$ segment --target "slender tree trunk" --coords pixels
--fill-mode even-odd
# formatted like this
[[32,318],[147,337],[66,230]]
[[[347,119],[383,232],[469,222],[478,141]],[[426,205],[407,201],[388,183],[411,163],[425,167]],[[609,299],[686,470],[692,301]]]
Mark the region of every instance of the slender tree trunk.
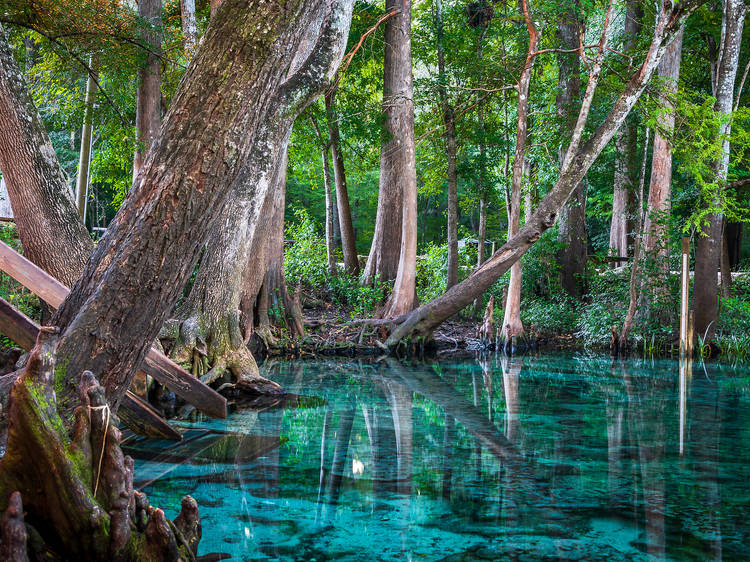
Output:
[[77,214],[74,202],[50,140],[26,87],[24,78],[14,59],[6,38],[5,32],[0,25],[0,121],[4,124],[0,128],[0,165],[5,181],[25,256],[64,284],[71,286],[79,276],[93,248],[93,244]]
[[195,0],[180,0],[181,12],[181,20],[184,39],[184,48],[186,52],[190,56],[196,45],[198,40],[198,35],[195,11]]
[[[632,234],[634,213],[633,196],[638,179],[637,123],[631,114],[615,136],[615,156],[612,215],[610,227],[609,247],[611,255],[622,258],[627,257],[633,240]],[[624,39],[622,49],[624,53],[631,53],[641,29],[642,10],[640,0],[627,0],[624,28]],[[624,265],[624,261],[614,260],[610,263],[614,267]]]
[[325,199],[326,216],[325,217],[325,231],[326,249],[328,268],[329,273],[332,275],[336,273],[336,262],[335,245],[334,224],[335,220],[334,211],[334,203],[333,198],[329,164],[329,147],[327,144],[321,151],[321,155],[324,179]]
[[[476,182],[479,199],[479,212],[477,234],[477,267],[480,267],[485,260],[485,249],[487,216],[488,196],[486,182],[486,147],[485,140],[486,132],[484,110],[484,101],[480,99],[477,108],[477,120],[479,139],[479,168]],[[481,88],[483,79],[483,41],[487,26],[480,25],[481,30],[477,42],[477,58],[479,62],[479,73],[477,87]],[[482,295],[478,295],[474,302],[473,316],[478,316],[481,310],[482,302]]]
[[435,22],[436,26],[439,81],[439,92],[442,116],[445,129],[444,136],[446,147],[448,191],[447,226],[448,257],[446,279],[446,289],[450,288],[458,282],[458,250],[457,227],[458,217],[457,194],[457,169],[456,165],[457,143],[456,137],[454,109],[448,99],[446,84],[447,80],[445,64],[443,20],[443,11],[442,0],[436,0]]
[[[720,262],[722,242],[722,226],[723,218],[720,213],[713,213],[708,215],[696,244],[694,297],[695,325],[696,333],[709,342],[713,338],[718,318],[718,285],[717,274]],[[723,0],[723,43],[720,48],[715,91],[716,102],[713,109],[720,115],[729,116],[733,110],[735,80],[737,73],[744,21],[748,8],[741,0]],[[715,208],[721,208],[724,188],[728,173],[730,150],[729,138],[731,131],[731,119],[723,119],[717,132],[717,139],[722,145],[722,157],[712,164],[713,179],[717,186],[718,192],[713,200],[704,203]]]
[[[510,209],[510,218],[508,230],[508,240],[512,239],[518,232],[520,228],[521,203],[523,174],[525,167],[525,153],[528,131],[529,95],[531,76],[540,35],[529,13],[527,0],[521,0],[521,7],[528,31],[529,41],[527,56],[517,85],[518,97],[518,115],[516,145],[513,164]],[[513,351],[514,339],[523,335],[524,330],[520,315],[521,303],[522,272],[520,259],[511,265],[511,273],[507,299],[504,309],[504,316],[501,337],[507,343],[512,343],[510,350]]]
[[[395,317],[409,312],[414,308],[416,299],[417,200],[416,169],[415,153],[413,83],[411,60],[411,0],[387,0],[386,11],[400,10],[400,13],[386,21],[383,102],[388,137],[381,146],[380,189],[374,239],[364,277],[370,280],[379,275],[381,280],[391,280],[391,258],[397,255],[394,287],[388,300],[380,312],[383,317]],[[386,216],[392,213],[399,215],[398,222],[400,236],[394,236],[396,230],[388,227],[388,223],[395,227],[397,220],[388,220]]]
[[[650,185],[649,189],[647,213],[644,226],[643,251],[648,260],[654,260],[662,278],[661,284],[666,282],[669,269],[669,219],[671,208],[672,153],[669,141],[656,130],[654,136]],[[669,107],[671,103],[668,98],[676,93],[679,77],[683,34],[682,29],[666,51],[659,65],[658,76],[665,80],[665,106]],[[674,113],[669,113],[661,117],[660,129],[671,132],[674,127]]]
[[335,108],[335,101],[336,89],[326,91],[325,102],[333,164],[339,227],[341,235],[341,243],[345,269],[351,275],[359,275],[359,263],[356,248],[356,241],[350,207],[344,163],[341,147],[338,119]]
[[86,208],[88,188],[90,180],[90,167],[92,143],[93,117],[93,112],[96,95],[96,85],[95,83],[98,64],[98,57],[92,54],[89,60],[91,69],[94,75],[89,75],[86,82],[84,118],[81,134],[81,142],[77,181],[76,182],[76,205],[81,222],[85,225]]
[[731,289],[732,285],[731,268],[729,254],[729,248],[726,229],[726,220],[723,224],[721,255],[720,261],[721,289],[721,294],[722,298],[726,299],[731,297]]
[[[563,290],[576,299],[581,299],[585,291],[585,279],[587,255],[586,208],[586,183],[584,178],[576,188],[567,203],[561,210],[558,222],[558,242],[562,245],[558,255],[558,262],[560,269],[560,282]],[[556,100],[557,114],[563,124],[565,133],[571,133],[575,127],[577,114],[576,108],[580,98],[580,65],[578,53],[557,53],[559,68],[558,74],[559,90]],[[576,14],[577,4],[572,4],[568,11],[564,13],[557,29],[558,36],[562,49],[569,50],[577,49],[579,45],[579,25]],[[560,166],[565,159],[565,149],[562,145],[559,150]]]
[[[558,178],[539,205],[529,221],[486,262],[466,279],[433,301],[421,306],[406,317],[391,334],[385,345],[394,346],[405,338],[426,336],[446,319],[459,312],[490,286],[515,263],[544,232],[554,225],[558,212],[606,145],[612,138],[644,90],[670,42],[679,31],[684,20],[698,6],[665,4],[657,15],[652,41],[642,64],[631,77],[608,114],[584,144],[582,137],[601,69],[603,54],[606,48],[608,24],[604,26],[605,33],[601,36],[598,54],[591,69],[586,91],[572,141]],[[612,9],[611,4],[604,22],[609,23]]]
[[388,19],[385,26],[385,46],[383,105],[385,116],[385,129],[381,152],[379,192],[375,229],[371,248],[363,275],[363,284],[370,284],[378,277],[381,281],[396,280],[392,294],[382,312],[385,317],[409,312],[414,307],[415,293],[416,242],[416,174],[414,128],[413,82],[411,64],[411,0],[386,0],[386,12],[399,11],[397,15]]
[[149,150],[159,132],[161,117],[161,36],[160,32],[161,20],[162,0],[139,0],[138,5],[138,13],[149,25],[155,27],[143,33],[143,39],[149,50],[144,66],[139,70],[139,83],[137,91],[136,112],[136,140],[137,144],[133,167],[133,179],[137,176]]

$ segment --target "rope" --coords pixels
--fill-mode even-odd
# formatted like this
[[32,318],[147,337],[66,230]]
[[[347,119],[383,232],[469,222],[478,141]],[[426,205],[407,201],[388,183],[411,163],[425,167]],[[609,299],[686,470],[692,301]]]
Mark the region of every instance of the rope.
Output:
[[89,410],[97,410],[106,409],[106,414],[107,414],[102,445],[98,463],[97,473],[95,482],[94,493],[94,497],[96,497],[100,476],[103,458],[110,419],[110,410],[108,404],[100,406],[88,406]]

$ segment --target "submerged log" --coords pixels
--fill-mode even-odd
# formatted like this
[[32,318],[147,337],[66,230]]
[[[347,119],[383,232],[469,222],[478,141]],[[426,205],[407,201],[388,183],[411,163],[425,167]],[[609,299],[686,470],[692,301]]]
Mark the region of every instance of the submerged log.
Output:
[[[182,440],[182,435],[168,424],[153,408],[131,392],[127,392],[122,404],[122,409],[118,413],[123,423],[137,434],[145,436],[173,440]],[[34,346],[41,328],[34,322],[0,297],[0,330],[25,350],[30,351]],[[0,393],[11,386],[17,377],[17,373],[6,375],[0,382]]]
[[[226,399],[153,348],[148,353],[141,367],[142,371],[164,385],[176,394],[200,410],[213,417],[226,418]],[[0,269],[26,287],[53,308],[57,308],[67,296],[69,289],[4,243],[0,241]],[[9,329],[22,329],[22,326],[15,328],[14,322],[8,322]],[[7,334],[11,338],[21,345],[20,341]]]

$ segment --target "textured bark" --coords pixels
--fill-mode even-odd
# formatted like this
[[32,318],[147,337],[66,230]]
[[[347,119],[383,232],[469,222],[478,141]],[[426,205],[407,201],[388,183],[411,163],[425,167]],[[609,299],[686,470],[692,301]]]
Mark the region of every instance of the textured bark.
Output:
[[[585,143],[580,142],[598,80],[597,70],[601,69],[601,56],[594,63],[572,142],[556,182],[539,205],[529,221],[486,262],[466,279],[436,299],[416,309],[393,331],[385,344],[393,347],[403,339],[411,336],[424,337],[445,320],[460,311],[490,286],[518,260],[544,232],[554,225],[558,212],[606,145],[612,138],[644,90],[670,42],[679,31],[683,21],[701,2],[677,5],[665,5],[657,15],[652,41],[643,63],[631,77],[609,113]],[[600,54],[606,47],[606,34],[601,37]]]
[[27,90],[24,78],[13,57],[4,30],[0,26],[0,122],[0,169],[3,173],[25,255],[34,263],[68,286],[72,285],[78,277],[93,248],[93,244],[78,216],[66,179],[40,117]]
[[88,188],[90,181],[90,167],[92,144],[93,120],[93,111],[96,95],[96,86],[95,81],[97,77],[98,58],[95,54],[90,57],[90,65],[93,74],[89,75],[86,81],[84,119],[81,134],[81,140],[78,172],[75,195],[76,201],[76,205],[81,222],[85,225],[85,220],[87,200]]
[[[586,208],[586,184],[584,179],[576,188],[566,204],[562,207],[558,221],[558,242],[562,245],[557,257],[560,270],[560,281],[562,289],[575,299],[580,299],[585,292],[585,275],[587,255]],[[580,58],[578,53],[557,53],[559,90],[556,99],[556,108],[558,117],[561,121],[565,137],[572,133],[576,125],[577,107],[580,97]],[[576,4],[572,4],[567,12],[563,14],[557,29],[557,33],[562,49],[568,50],[577,49],[579,45],[579,24],[576,14]],[[561,166],[565,158],[565,146],[559,148],[559,160]]]
[[[695,258],[694,306],[695,314],[695,332],[709,343],[714,336],[718,315],[718,275],[721,253],[723,216],[719,213],[711,213],[706,220],[696,243]],[[741,0],[724,0],[723,5],[722,40],[716,76],[715,93],[716,101],[714,107],[716,113],[726,116],[732,113],[734,98],[734,89],[738,66],[744,21],[748,8]],[[703,202],[709,206],[720,210],[728,173],[730,150],[729,138],[731,131],[731,119],[724,119],[716,132],[718,141],[722,143],[722,154],[720,159],[712,163],[713,180],[717,187],[717,192],[712,200]]]
[[161,37],[160,33],[161,21],[162,0],[139,0],[138,5],[138,15],[154,28],[143,32],[143,41],[148,47],[145,62],[138,74],[139,82],[136,97],[136,140],[137,144],[133,166],[133,178],[136,178],[154,141],[158,135],[161,121],[161,68],[160,64],[161,46]]
[[446,280],[446,289],[450,288],[458,282],[458,247],[457,228],[458,216],[457,193],[457,171],[456,162],[457,146],[454,109],[448,98],[446,83],[447,79],[445,68],[443,15],[442,0],[436,0],[435,23],[436,27],[439,83],[439,91],[441,111],[445,128],[444,135],[447,164],[448,197],[447,214],[447,234],[448,254]]
[[[521,0],[521,8],[526,23],[529,39],[528,50],[524,65],[517,85],[518,99],[518,114],[516,144],[512,172],[511,196],[510,205],[510,217],[508,229],[508,240],[512,239],[518,232],[520,228],[522,185],[525,166],[525,152],[528,134],[529,100],[529,94],[532,71],[540,35],[529,13],[527,0]],[[511,273],[506,302],[504,308],[504,317],[501,332],[501,338],[506,342],[514,343],[513,339],[523,335],[524,330],[520,315],[521,303],[522,272],[520,259],[511,266]]]
[[[234,185],[231,196],[218,217],[218,223],[207,244],[195,282],[188,297],[178,313],[181,338],[172,354],[176,360],[185,361],[194,355],[196,344],[205,344],[210,370],[206,375],[207,379],[215,378],[228,368],[244,390],[278,392],[278,387],[259,376],[257,365],[245,345],[253,317],[251,305],[260,287],[258,273],[267,271],[271,265],[259,264],[252,253],[262,247],[264,238],[268,238],[271,245],[279,236],[282,248],[269,247],[268,260],[276,258],[274,252],[283,252],[283,202],[280,212],[282,217],[277,227],[267,221],[269,211],[277,201],[284,201],[286,173],[286,151],[293,123],[298,113],[321,93],[342,55],[348,31],[348,22],[344,25],[341,12],[349,8],[335,8],[329,14],[322,10],[306,26],[292,61],[287,64],[289,81],[294,81],[298,70],[306,64],[309,76],[297,84],[297,95],[279,104],[273,128],[266,133],[263,154],[253,161],[243,182]],[[294,335],[300,335],[301,321],[294,323]],[[277,284],[283,285],[282,293],[288,297],[283,277]],[[282,256],[276,278],[283,275]],[[254,284],[256,293],[252,295],[248,284]],[[295,308],[290,306],[288,311],[295,312]],[[278,234],[269,229],[280,229]],[[276,292],[268,291],[272,298]]]
[[[99,374],[111,405],[115,410],[137,367],[177,299],[196,262],[215,218],[234,193],[269,165],[271,141],[288,135],[288,116],[301,110],[313,91],[318,93],[337,66],[344,48],[334,38],[347,34],[352,5],[351,0],[306,2],[250,2],[246,0],[225,0],[213,19],[171,105],[160,134],[135,184],[73,289],[53,320],[63,329],[59,350],[62,362],[75,372],[86,366]],[[286,74],[307,30],[323,19],[326,31],[318,39],[314,52],[291,77]],[[71,403],[75,390],[64,380],[60,394],[66,406]]]
[[[633,240],[632,233],[634,212],[633,197],[638,175],[637,124],[633,116],[629,116],[615,136],[615,156],[613,190],[613,203],[610,230],[609,246],[611,255],[618,257],[627,257]],[[624,28],[623,52],[627,54],[633,51],[637,37],[641,30],[641,20],[643,16],[641,7],[640,0],[628,0],[626,8]],[[616,267],[625,263],[621,261],[613,261],[611,266]]]
[[346,271],[352,275],[359,275],[359,263],[356,248],[356,241],[351,212],[347,186],[343,155],[341,149],[340,134],[335,106],[336,88],[326,92],[325,97],[326,112],[333,164],[336,195],[336,201],[344,264]]
[[180,0],[182,29],[184,37],[184,46],[186,53],[190,56],[198,41],[198,35],[195,11],[195,0]]
[[387,0],[386,13],[398,11],[397,15],[388,19],[385,25],[385,46],[383,108],[385,116],[385,127],[381,149],[379,191],[376,221],[372,244],[363,275],[363,284],[370,284],[378,277],[382,282],[397,279],[392,294],[382,313],[387,317],[408,312],[413,308],[415,296],[416,239],[416,164],[415,160],[413,82],[411,64],[411,0]]
[[[651,174],[648,198],[648,209],[644,226],[643,250],[648,259],[654,260],[665,280],[669,270],[669,231],[668,227],[671,205],[672,154],[668,139],[656,129],[653,146]],[[677,90],[680,68],[683,32],[681,30],[667,50],[659,65],[658,76],[665,81],[664,88],[664,104],[667,108],[671,106],[669,99]],[[660,118],[660,129],[669,133],[674,129],[674,113],[669,113]]]

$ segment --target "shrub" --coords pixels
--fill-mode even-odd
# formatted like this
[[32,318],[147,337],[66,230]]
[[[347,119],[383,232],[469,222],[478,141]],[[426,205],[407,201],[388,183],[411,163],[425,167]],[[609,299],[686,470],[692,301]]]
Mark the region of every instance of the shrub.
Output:
[[321,238],[313,221],[305,209],[299,208],[294,210],[295,221],[286,225],[285,235],[292,240],[291,244],[285,248],[284,263],[284,272],[288,283],[293,286],[301,282],[316,287],[324,286],[328,277],[326,248],[325,241]]

